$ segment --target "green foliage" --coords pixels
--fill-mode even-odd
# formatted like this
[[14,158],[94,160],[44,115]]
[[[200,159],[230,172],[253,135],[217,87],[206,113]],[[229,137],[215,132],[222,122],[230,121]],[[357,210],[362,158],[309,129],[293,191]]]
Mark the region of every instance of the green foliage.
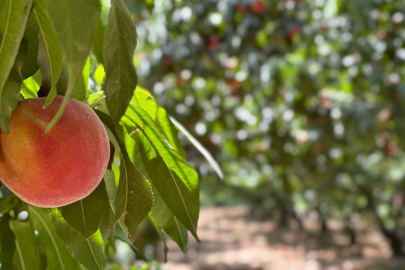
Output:
[[8,133],[8,127],[11,116],[12,111],[16,108],[17,104],[20,99],[20,91],[23,78],[21,71],[23,67],[27,54],[27,43],[25,39],[21,44],[20,48],[16,57],[14,65],[11,70],[8,78],[5,84],[1,93],[0,102],[0,125],[4,130],[5,133]]
[[40,29],[39,41],[38,64],[41,70],[42,78],[42,83],[41,87],[48,89],[49,93],[44,106],[48,106],[57,94],[56,85],[62,69],[63,59],[63,51],[55,31],[52,25],[52,22],[49,16],[46,4],[46,0],[35,0],[34,5],[33,13],[35,16]]
[[52,208],[49,213],[54,227],[57,234],[62,240],[65,244],[67,248],[71,253],[74,258],[81,264],[88,269],[106,269],[107,262],[107,258],[103,252],[104,248],[104,243],[101,234],[99,230],[88,238],[85,238],[82,234],[78,232],[67,224],[59,210],[56,208]]
[[108,197],[104,182],[103,180],[94,191],[84,199],[80,200],[68,205],[59,208],[59,210],[67,224],[83,235],[87,239],[97,231],[100,223],[102,219],[105,214],[109,209]]
[[[103,180],[89,196],[81,200],[59,208],[43,209],[26,204],[5,187],[0,192],[0,203],[2,211],[0,219],[0,257],[1,269],[113,269],[115,241],[119,240],[127,244],[139,260],[148,261],[135,240],[142,222],[154,223],[160,236],[164,240],[163,230],[176,241],[182,250],[186,253],[188,230],[197,238],[197,224],[199,212],[199,186],[197,174],[186,161],[186,155],[175,126],[166,112],[147,91],[137,86],[137,77],[133,58],[136,45],[136,29],[130,12],[123,0],[111,0],[111,6],[102,6],[99,0],[56,0],[12,1],[0,1],[0,132],[8,133],[11,114],[21,99],[28,98],[46,97],[45,107],[51,104],[56,95],[64,95],[64,100],[58,112],[47,127],[46,133],[56,124],[70,98],[82,101],[92,107],[105,126],[111,142],[116,149],[112,167],[107,169]],[[153,2],[148,2],[146,6],[150,11]],[[164,251],[167,257],[167,245]]]
[[48,11],[65,56],[69,79],[64,99],[60,108],[54,118],[49,124],[46,130],[47,133],[57,122],[60,118],[79,81],[89,53],[93,43],[95,29],[100,16],[101,9],[99,0],[62,0],[58,2],[47,0]]
[[29,269],[38,270],[40,269],[40,260],[35,238],[34,232],[31,228],[29,222],[22,222],[13,220],[9,220],[9,225],[15,237],[16,252],[14,255],[14,261],[16,265],[19,270]]
[[0,238],[1,252],[1,259],[2,267],[5,269],[12,269],[13,267],[13,258],[15,253],[16,247],[15,237],[13,232],[12,232],[10,227],[9,222],[10,219],[8,214],[4,215],[1,219],[0,235],[1,239]]
[[[137,82],[137,77],[133,60],[133,56],[136,45],[136,31],[130,15],[123,1],[124,0],[111,0],[112,4],[109,15],[108,22],[105,29],[104,46],[104,55],[106,75],[105,79],[104,88],[107,100],[106,102],[112,118],[115,122],[119,121],[124,113],[134,92]],[[117,72],[118,69],[122,72]]]
[[47,258],[47,267],[50,269],[61,270],[70,269],[74,270],[79,269],[79,265],[72,257],[65,245],[57,235],[53,227],[50,217],[45,209],[29,206],[28,211],[30,218],[33,224],[34,229],[38,231],[38,239],[41,246],[44,250]]
[[[15,109],[17,101],[15,93],[15,87],[11,86],[5,87],[8,78],[12,69],[19,50],[19,45],[23,37],[25,28],[29,17],[32,3],[32,0],[21,0],[17,1],[9,0],[1,1],[0,6],[0,25],[1,37],[2,37],[0,45],[0,102],[1,108],[0,123],[0,127],[7,135],[9,130],[8,126],[12,110]],[[16,84],[12,81],[11,84]]]

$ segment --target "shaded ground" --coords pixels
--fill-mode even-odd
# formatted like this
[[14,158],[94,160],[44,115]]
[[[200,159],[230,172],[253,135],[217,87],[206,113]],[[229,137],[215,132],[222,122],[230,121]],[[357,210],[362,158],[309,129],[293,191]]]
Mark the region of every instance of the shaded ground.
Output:
[[190,236],[188,255],[184,255],[173,241],[168,240],[169,254],[169,261],[164,267],[169,270],[285,270],[405,270],[405,259],[392,259],[389,247],[383,236],[374,228],[363,227],[358,229],[356,236],[358,244],[350,246],[350,237],[342,232],[342,225],[338,222],[330,221],[327,226],[331,231],[324,235],[320,235],[317,222],[304,222],[305,231],[277,228],[274,222],[252,220],[248,209],[243,207],[233,207],[231,208],[210,208],[202,209],[199,222],[198,232],[202,242],[200,245]]

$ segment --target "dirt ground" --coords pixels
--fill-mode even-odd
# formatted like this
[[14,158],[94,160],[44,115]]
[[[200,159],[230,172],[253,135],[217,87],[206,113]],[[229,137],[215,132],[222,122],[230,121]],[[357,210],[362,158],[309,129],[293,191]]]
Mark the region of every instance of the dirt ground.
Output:
[[167,264],[161,265],[168,270],[401,270],[405,269],[405,259],[393,259],[387,242],[381,234],[374,228],[365,227],[356,232],[357,244],[351,246],[349,236],[342,231],[342,224],[335,221],[328,222],[329,233],[321,236],[318,223],[308,221],[304,222],[305,232],[288,228],[277,228],[273,221],[261,221],[252,219],[248,209],[244,207],[233,207],[231,208],[206,208],[201,210],[198,232],[202,243],[198,244],[190,235],[188,254],[184,255],[173,241],[168,240],[169,251]]

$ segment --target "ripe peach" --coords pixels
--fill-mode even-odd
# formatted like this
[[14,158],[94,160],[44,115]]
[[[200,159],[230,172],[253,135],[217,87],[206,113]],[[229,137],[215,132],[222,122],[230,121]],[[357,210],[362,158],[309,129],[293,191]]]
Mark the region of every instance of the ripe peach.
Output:
[[49,106],[43,109],[45,98],[37,98],[27,99],[19,102],[17,108],[13,111],[10,122],[10,132],[8,136],[0,130],[0,177],[9,189],[25,201],[38,207],[57,207],[69,204],[87,196],[96,188],[102,179],[108,164],[110,152],[109,142],[105,128],[93,110],[79,101],[71,100],[68,104],[60,120],[49,132],[45,134],[45,128],[54,116],[63,100],[63,96],[57,96]]

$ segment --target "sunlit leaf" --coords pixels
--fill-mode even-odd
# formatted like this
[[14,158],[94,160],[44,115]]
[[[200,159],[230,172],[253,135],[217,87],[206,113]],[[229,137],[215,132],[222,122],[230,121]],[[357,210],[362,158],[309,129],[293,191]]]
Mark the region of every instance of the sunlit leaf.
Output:
[[195,171],[185,162],[183,157],[175,150],[170,147],[160,132],[156,124],[147,112],[143,108],[136,104],[130,104],[123,120],[128,129],[129,135],[138,128],[146,136],[140,140],[142,141],[141,146],[146,148],[140,153],[147,153],[142,158],[151,161],[145,164],[146,169],[154,186],[160,194],[163,200],[172,212],[191,233],[198,239],[197,232],[197,225],[199,213],[199,188],[198,177]]
[[33,78],[34,77],[30,77],[23,81],[20,93],[22,94],[24,98],[34,98],[38,97],[37,93],[40,87]]
[[[159,228],[157,230],[163,229],[179,246],[183,252],[186,252],[188,239],[188,235],[187,230],[175,216],[162,199],[156,188],[153,188],[154,199],[154,203],[152,208],[153,220]],[[125,136],[125,143],[129,154],[131,158],[131,160],[142,174],[149,179],[151,177],[146,169],[145,164],[150,164],[146,166],[153,166],[147,158],[146,160],[147,153],[143,152],[147,146],[148,150],[150,151],[154,151],[151,145],[145,140],[146,146],[141,146],[142,142],[141,138],[144,138],[144,134],[137,132],[132,135],[132,139],[129,135]],[[158,174],[151,174],[154,178]]]
[[140,105],[152,118],[156,122],[165,138],[168,141],[172,148],[176,150],[186,159],[186,155],[183,147],[180,141],[178,136],[178,132],[164,109],[158,105],[155,99],[145,90],[139,87],[138,86],[131,101],[131,103]]

